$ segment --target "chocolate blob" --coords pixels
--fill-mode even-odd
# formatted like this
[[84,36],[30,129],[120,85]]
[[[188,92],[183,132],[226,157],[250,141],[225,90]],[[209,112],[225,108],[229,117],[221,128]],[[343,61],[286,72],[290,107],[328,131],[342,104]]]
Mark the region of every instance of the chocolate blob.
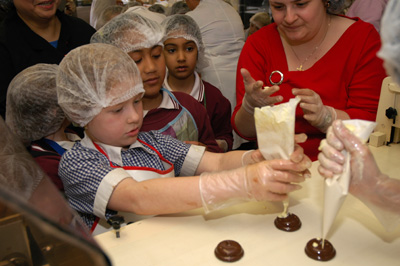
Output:
[[299,218],[295,214],[289,213],[288,214],[286,217],[277,217],[274,222],[275,226],[280,230],[286,231],[289,232],[297,231],[301,226],[301,222]]
[[219,260],[227,262],[233,262],[237,261],[243,257],[244,253],[244,251],[239,243],[235,241],[231,240],[225,240],[221,242],[220,242],[215,249],[214,253]]
[[305,248],[305,252],[307,256],[315,260],[320,261],[328,261],[335,257],[336,253],[335,249],[331,243],[327,240],[325,238],[324,243],[324,247],[322,247],[323,240],[319,238],[315,238],[310,240],[307,244]]

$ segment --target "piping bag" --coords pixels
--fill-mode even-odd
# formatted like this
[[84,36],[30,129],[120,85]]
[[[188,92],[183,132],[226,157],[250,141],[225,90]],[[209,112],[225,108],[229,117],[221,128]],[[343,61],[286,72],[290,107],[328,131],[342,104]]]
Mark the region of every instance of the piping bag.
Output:
[[[331,178],[325,179],[324,198],[323,220],[322,227],[322,239],[325,239],[330,230],[338,212],[340,209],[345,199],[348,194],[350,182],[350,161],[351,157],[345,149],[342,152],[346,159],[342,173]],[[366,143],[369,137],[376,125],[376,123],[370,121],[354,119],[355,120],[344,120],[343,123],[348,129],[364,143]],[[322,140],[320,146],[321,148],[324,144],[326,140]]]
[[[255,112],[254,114],[257,137],[258,147],[263,156],[266,160],[277,159],[290,159],[290,155],[294,150],[295,111],[297,106],[301,99],[297,97],[289,100],[288,102],[272,106],[267,106],[260,108],[255,108]],[[284,210],[280,217],[286,217],[287,215],[288,200],[283,202],[284,206]]]

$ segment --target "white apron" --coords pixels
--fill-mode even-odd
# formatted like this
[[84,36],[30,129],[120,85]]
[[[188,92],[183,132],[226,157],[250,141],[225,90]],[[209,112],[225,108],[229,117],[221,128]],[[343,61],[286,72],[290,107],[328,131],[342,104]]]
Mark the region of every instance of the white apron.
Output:
[[[112,168],[123,168],[132,177],[139,182],[151,179],[169,177],[174,177],[174,165],[162,156],[160,152],[150,145],[140,140],[137,140],[142,144],[147,146],[155,152],[156,152],[163,164],[166,170],[161,170],[149,167],[123,166],[115,166],[110,160],[110,164]],[[97,218],[91,229],[92,234],[95,235],[114,229],[107,222],[105,219],[101,219]],[[123,212],[118,212],[118,216],[119,215],[123,216],[125,221],[123,225],[147,218],[153,216],[148,216],[138,215],[133,213]],[[108,158],[109,158],[102,148],[95,143],[93,143],[96,148],[103,154]]]

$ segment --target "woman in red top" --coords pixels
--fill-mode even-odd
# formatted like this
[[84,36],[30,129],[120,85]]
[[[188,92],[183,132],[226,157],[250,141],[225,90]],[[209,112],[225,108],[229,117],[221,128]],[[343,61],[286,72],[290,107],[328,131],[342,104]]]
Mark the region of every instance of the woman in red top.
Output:
[[382,80],[386,75],[382,62],[376,55],[381,45],[380,36],[373,26],[358,19],[353,19],[332,14],[340,9],[343,1],[309,0],[294,1],[290,0],[269,0],[275,23],[264,27],[248,38],[240,56],[237,71],[237,104],[232,117],[232,124],[236,132],[242,137],[255,140],[254,108],[285,102],[296,96],[302,98],[296,113],[295,133],[307,133],[308,139],[303,145],[306,154],[313,160],[317,159],[319,141],[325,136],[326,130],[335,118],[375,120],[379,99]]

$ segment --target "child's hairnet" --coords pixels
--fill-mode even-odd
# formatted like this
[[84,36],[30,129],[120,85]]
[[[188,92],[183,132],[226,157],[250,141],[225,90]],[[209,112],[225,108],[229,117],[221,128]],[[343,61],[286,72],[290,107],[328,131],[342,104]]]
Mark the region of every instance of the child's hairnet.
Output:
[[171,38],[182,38],[193,41],[196,45],[198,49],[198,58],[196,67],[198,71],[201,71],[204,67],[208,66],[208,62],[205,57],[205,47],[202,38],[201,32],[199,27],[195,20],[189,16],[182,14],[175,14],[177,15],[172,15],[168,17],[164,20],[162,24],[164,28],[165,32],[164,41]]
[[124,12],[128,13],[132,13],[130,12],[136,13],[140,15],[145,18],[150,19],[160,24],[162,23],[162,22],[166,17],[166,15],[149,10],[149,8],[142,6],[134,6],[129,8]]
[[10,128],[26,145],[33,141],[38,140],[59,130],[65,118],[65,116],[57,101],[56,81],[56,77],[58,66],[53,64],[37,64],[25,69],[15,76],[9,85],[7,95],[6,110],[6,122]]
[[103,10],[97,21],[96,27],[98,27],[95,29],[99,29],[100,28],[113,18],[120,14],[124,12],[124,7],[120,5],[112,5]]
[[97,31],[91,38],[91,43],[104,43],[111,44],[118,47],[127,53],[128,53],[145,48],[150,48],[158,45],[163,46],[162,41],[164,34],[163,29],[160,24],[150,19],[144,17],[137,13],[128,11],[114,18]]
[[382,45],[380,50],[377,55],[384,60],[384,65],[387,72],[396,82],[396,83],[400,85],[400,1],[396,0],[389,0],[384,13],[382,17],[381,24],[381,30],[380,32],[382,41]]
[[116,4],[116,1],[114,0],[93,0],[91,1],[90,14],[90,24],[93,28],[97,29],[100,28],[97,24],[100,17],[103,11],[108,7]]
[[180,14],[184,14],[190,11],[191,11],[186,3],[187,2],[181,1],[177,2],[175,2],[172,6],[170,10],[170,11],[169,15]]
[[104,108],[118,104],[130,99],[135,96],[144,92],[139,70],[134,62],[126,53],[114,46],[106,44],[87,44],[74,49],[67,54],[61,62],[57,76],[57,85],[58,101],[60,105],[69,119],[83,127],[89,123]]

